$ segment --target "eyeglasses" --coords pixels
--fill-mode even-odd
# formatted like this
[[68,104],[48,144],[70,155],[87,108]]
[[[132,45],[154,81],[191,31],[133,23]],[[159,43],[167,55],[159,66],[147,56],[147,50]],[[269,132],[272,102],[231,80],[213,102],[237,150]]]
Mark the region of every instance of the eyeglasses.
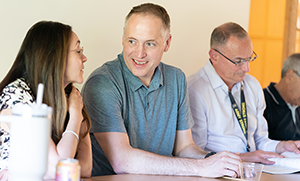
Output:
[[81,58],[83,55],[84,47],[83,47],[79,50],[69,50],[72,51],[76,51],[76,53],[80,54]]
[[225,58],[237,66],[241,66],[246,62],[250,62],[254,61],[257,57],[257,55],[253,50],[253,53],[251,57],[245,59],[241,58],[236,58],[236,61],[234,61],[230,59],[223,54],[219,51],[216,49],[212,49],[214,50],[224,57]]

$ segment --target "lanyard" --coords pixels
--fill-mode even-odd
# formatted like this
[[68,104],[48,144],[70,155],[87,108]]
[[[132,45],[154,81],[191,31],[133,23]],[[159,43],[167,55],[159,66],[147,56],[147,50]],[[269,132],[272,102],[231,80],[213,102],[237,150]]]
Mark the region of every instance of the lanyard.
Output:
[[245,137],[247,142],[247,146],[246,148],[249,153],[250,151],[250,147],[248,141],[248,137],[247,130],[248,132],[247,112],[245,98],[243,88],[243,84],[241,81],[241,106],[242,116],[239,109],[232,95],[230,89],[229,92],[228,90],[230,99],[232,106],[232,107],[236,116],[241,129]]

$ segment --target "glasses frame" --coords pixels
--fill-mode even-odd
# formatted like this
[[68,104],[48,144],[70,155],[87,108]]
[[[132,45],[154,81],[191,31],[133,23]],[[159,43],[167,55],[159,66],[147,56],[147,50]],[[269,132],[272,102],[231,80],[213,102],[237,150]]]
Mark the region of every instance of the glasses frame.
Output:
[[77,50],[70,50],[70,52],[75,51],[77,53],[81,52],[80,53],[80,56],[83,57],[83,55],[84,47],[82,46],[79,51]]
[[241,57],[241,61],[242,63],[235,62],[226,56],[216,49],[212,49],[214,50],[224,57],[225,58],[237,66],[241,66],[244,65],[245,62],[249,61],[250,62],[254,61],[257,57],[257,55],[253,50],[253,54],[256,55],[252,58],[248,60],[246,59],[242,59]]

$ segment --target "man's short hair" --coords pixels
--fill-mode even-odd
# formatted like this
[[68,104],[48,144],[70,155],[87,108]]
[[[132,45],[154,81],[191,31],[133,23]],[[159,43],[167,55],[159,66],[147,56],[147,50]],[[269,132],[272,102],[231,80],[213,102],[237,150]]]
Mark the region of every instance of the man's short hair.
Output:
[[166,30],[170,31],[170,18],[166,10],[162,6],[151,3],[146,3],[133,7],[126,17],[125,22],[125,29],[129,18],[134,14],[143,14],[147,15],[147,14],[156,16],[162,20],[163,26]]
[[285,60],[285,61],[283,66],[281,74],[281,78],[284,78],[288,70],[291,69],[299,76],[300,76],[300,53],[295,53],[291,55]]
[[227,42],[230,37],[230,36],[234,36],[238,38],[239,39],[243,39],[250,36],[248,34],[245,30],[245,29],[238,24],[233,22],[229,22],[219,26],[214,29],[211,35],[210,46],[211,48],[215,48],[219,46],[223,46],[226,45]]

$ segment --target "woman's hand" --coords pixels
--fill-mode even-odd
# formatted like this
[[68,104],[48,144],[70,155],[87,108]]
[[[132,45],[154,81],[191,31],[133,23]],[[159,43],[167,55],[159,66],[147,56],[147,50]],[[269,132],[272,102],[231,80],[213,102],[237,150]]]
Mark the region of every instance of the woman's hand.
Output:
[[80,93],[77,89],[76,87],[72,86],[72,90],[70,94],[67,98],[68,106],[68,110],[71,111],[73,109],[78,110],[82,110],[83,106],[83,104],[82,97]]
[[9,169],[5,169],[1,171],[0,172],[0,181],[9,181],[10,179],[10,174],[8,170]]
[[75,120],[80,119],[80,124],[83,119],[82,112],[83,104],[82,97],[79,91],[73,86],[72,85],[72,90],[69,96],[67,96],[68,110],[70,114],[70,116],[74,115],[78,118]]

